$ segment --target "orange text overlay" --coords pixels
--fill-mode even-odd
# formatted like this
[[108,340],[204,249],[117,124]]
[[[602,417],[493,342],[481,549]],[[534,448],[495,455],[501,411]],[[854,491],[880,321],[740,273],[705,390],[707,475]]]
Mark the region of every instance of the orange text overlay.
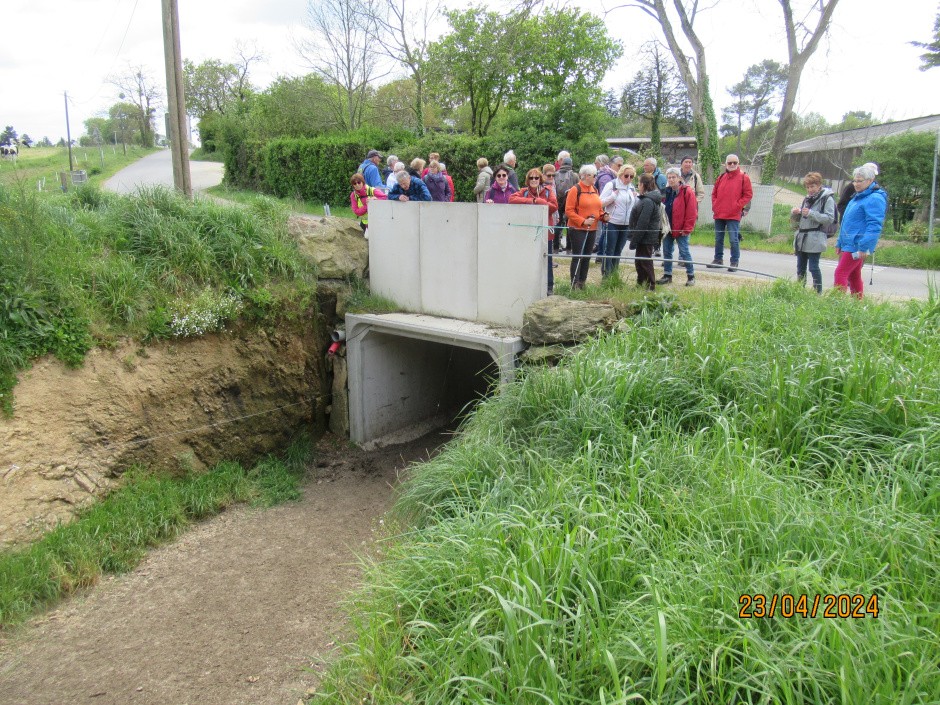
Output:
[[778,617],[787,618],[814,618],[818,616],[827,619],[864,618],[868,617],[875,618],[879,617],[879,596],[874,594],[869,596],[858,594],[827,594],[823,595],[791,594],[774,595],[754,594],[743,594],[739,596],[739,617],[747,619],[753,618],[757,619]]

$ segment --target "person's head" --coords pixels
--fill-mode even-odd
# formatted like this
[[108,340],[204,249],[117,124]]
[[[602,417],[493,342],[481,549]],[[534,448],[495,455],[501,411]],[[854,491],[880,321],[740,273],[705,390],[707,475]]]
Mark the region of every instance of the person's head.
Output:
[[395,164],[393,168],[393,173],[397,174],[397,173],[406,171],[406,166],[404,162],[399,160]]
[[874,171],[875,177],[876,177],[881,173],[877,164],[872,162],[868,162],[868,163],[863,164],[863,166],[872,168]]
[[650,157],[644,160],[643,168],[645,173],[650,174],[654,173],[657,167],[657,159]]
[[681,184],[681,179],[680,170],[675,167],[670,167],[666,172],[667,183],[670,188],[677,190]]
[[610,160],[608,156],[603,154],[596,156],[594,163],[598,170],[602,169],[605,166],[609,164]]
[[414,171],[420,174],[424,168],[426,163],[423,159],[419,158],[414,158],[410,164],[410,168]]
[[395,165],[399,160],[396,155],[391,154],[387,157],[386,161],[388,168],[393,169]]
[[508,178],[509,174],[507,170],[504,166],[500,166],[495,170],[494,177],[495,183],[499,186],[504,188],[508,182]]
[[516,156],[513,150],[509,150],[509,151],[505,153],[503,158],[503,162],[513,168],[515,168],[517,161]]
[[478,170],[482,170],[483,168],[488,166],[488,161],[486,158],[482,157],[477,160],[476,164],[478,168]]
[[856,192],[860,192],[870,187],[878,174],[875,168],[868,164],[856,168],[853,172],[853,178],[852,182]]
[[440,154],[436,152],[430,152],[428,162],[440,161]]
[[380,163],[383,157],[379,151],[375,150],[370,150],[367,154],[367,159],[372,161],[376,166]]
[[440,163],[436,160],[431,160],[428,166],[428,171],[432,174],[436,174],[440,173],[441,169]]
[[681,173],[688,174],[692,172],[694,167],[694,161],[691,156],[684,156],[681,160]]
[[561,150],[557,156],[557,161],[561,166],[566,158],[570,160],[571,154],[566,150]]
[[636,177],[636,171],[634,166],[628,164],[623,166],[618,172],[618,178],[625,184],[631,184]]
[[588,185],[593,185],[597,172],[597,168],[592,164],[585,164],[580,167],[579,172],[579,180]]
[[816,172],[808,172],[803,179],[803,184],[806,189],[809,196],[814,196],[822,189],[822,177],[820,173]]
[[365,187],[365,183],[363,175],[359,173],[354,173],[350,178],[350,183],[351,187],[355,190],[361,189]]
[[410,174],[406,171],[403,170],[396,173],[396,180],[400,187],[407,190],[410,186],[411,182],[411,178]]
[[553,184],[556,172],[554,164],[550,163],[544,165],[542,169],[543,183],[546,183],[550,185]]
[[650,173],[644,173],[640,175],[638,188],[639,188],[640,193],[646,193],[656,189],[656,181],[654,176]]
[[624,158],[621,156],[614,156],[610,161],[610,166],[614,171],[619,173],[619,171],[622,167],[624,163]]
[[570,156],[566,157],[561,160],[561,166],[563,167],[567,167],[571,168],[573,166],[573,162]]
[[737,155],[733,154],[729,154],[725,160],[725,167],[728,172],[732,172],[738,169],[739,165],[739,159]]
[[543,176],[541,172],[538,168],[531,168],[526,175],[526,185],[529,187],[533,187],[537,188],[541,186],[543,180]]

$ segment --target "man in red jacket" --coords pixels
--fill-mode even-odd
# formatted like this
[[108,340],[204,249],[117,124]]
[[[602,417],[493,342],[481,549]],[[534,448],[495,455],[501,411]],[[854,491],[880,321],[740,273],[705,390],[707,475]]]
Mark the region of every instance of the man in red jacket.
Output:
[[738,155],[729,154],[725,161],[725,172],[720,175],[714,185],[712,193],[712,202],[715,231],[715,254],[713,262],[705,266],[712,268],[723,267],[724,237],[727,230],[730,243],[731,255],[729,271],[736,271],[739,264],[740,248],[740,223],[744,208],[752,200],[753,192],[750,179],[740,168]]

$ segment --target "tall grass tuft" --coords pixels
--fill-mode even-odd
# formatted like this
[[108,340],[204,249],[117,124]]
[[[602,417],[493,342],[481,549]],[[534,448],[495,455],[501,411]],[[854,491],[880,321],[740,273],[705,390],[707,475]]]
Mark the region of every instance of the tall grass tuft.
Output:
[[[480,405],[458,439],[434,460],[415,469],[395,508],[402,532],[389,540],[382,560],[369,566],[367,584],[352,604],[357,638],[346,646],[322,690],[325,702],[563,703],[924,703],[940,701],[937,649],[940,639],[940,307],[936,300],[899,307],[834,295],[821,298],[781,283],[766,291],[741,291],[678,314],[640,317],[629,332],[605,336],[553,369],[534,369]],[[875,595],[879,613],[857,618],[802,617],[742,618],[739,597],[771,595]]]
[[0,628],[9,627],[76,591],[94,584],[102,574],[125,572],[135,567],[149,548],[172,539],[192,523],[218,513],[232,504],[246,502],[266,506],[298,498],[310,447],[308,439],[300,439],[291,445],[283,459],[268,457],[248,471],[233,462],[223,462],[204,474],[192,472],[182,477],[132,471],[126,474],[122,487],[80,514],[73,522],[56,528],[28,547],[0,552]]
[[42,195],[21,187],[0,187],[0,315],[0,408],[10,414],[15,373],[31,359],[50,352],[69,364],[79,364],[87,350],[99,340],[125,335],[143,337],[171,335],[173,311],[187,311],[207,298],[221,300],[228,296],[266,301],[265,306],[249,312],[264,317],[305,308],[312,299],[316,276],[300,255],[286,228],[286,210],[272,201],[260,201],[249,207],[230,207],[199,198],[193,203],[166,189],[144,189],[134,196],[116,196],[87,186],[59,196]]

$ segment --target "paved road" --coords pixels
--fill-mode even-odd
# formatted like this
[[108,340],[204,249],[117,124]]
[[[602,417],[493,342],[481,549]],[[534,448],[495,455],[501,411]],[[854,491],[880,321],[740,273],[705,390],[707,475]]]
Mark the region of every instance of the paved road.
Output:
[[[103,185],[105,189],[120,193],[131,193],[141,186],[163,185],[173,187],[173,174],[171,152],[167,148],[145,157],[118,172]],[[221,183],[223,176],[223,164],[215,162],[191,161],[190,166],[192,187],[194,191],[201,191]]]
[[[873,272],[870,258],[864,269],[865,295],[882,295],[894,297],[926,299],[928,295],[928,284],[931,279],[940,288],[940,272],[934,271],[877,266],[877,250]],[[795,279],[796,259],[791,255],[746,250],[741,251],[740,267],[776,277]],[[712,261],[714,257],[713,247],[690,246],[693,260],[696,264],[696,274],[712,272],[728,274],[727,269],[706,269],[704,264]],[[821,259],[820,264],[822,272],[824,289],[831,289],[836,261]],[[751,278],[768,279],[750,271],[738,271],[734,276]],[[684,270],[674,263],[674,274],[684,281]],[[726,245],[725,262],[728,257]]]

